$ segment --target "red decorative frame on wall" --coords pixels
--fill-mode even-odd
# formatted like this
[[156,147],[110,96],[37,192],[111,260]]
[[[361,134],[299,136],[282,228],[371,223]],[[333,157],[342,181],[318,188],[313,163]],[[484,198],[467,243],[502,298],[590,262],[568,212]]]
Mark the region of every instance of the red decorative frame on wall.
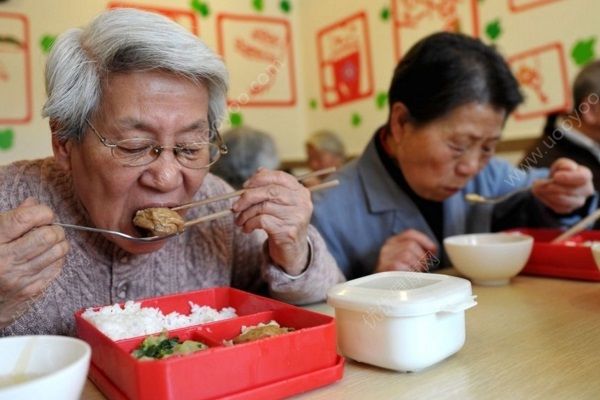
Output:
[[529,0],[521,1],[518,3],[526,3],[524,4],[515,4],[519,1],[515,0],[508,0],[509,8],[513,13],[525,11],[533,8],[545,5],[555,2],[560,0]]
[[[374,83],[368,24],[367,16],[364,11],[352,15],[325,27],[317,32],[317,52],[320,83],[321,97],[324,108],[329,108],[371,96],[373,92]],[[360,63],[360,47],[353,53],[336,60],[327,60],[324,54],[324,41],[327,35],[331,34],[338,29],[342,29],[353,21],[360,21],[362,25],[362,41],[364,44],[364,52],[365,63]],[[344,87],[352,86],[352,90],[346,89],[346,96],[339,95],[339,100],[330,102],[327,98],[327,92],[335,89],[327,86],[325,74],[326,74],[325,68],[329,66],[340,71],[333,74],[337,77],[345,74],[344,68],[347,70],[350,64],[351,68],[353,84]],[[361,80],[360,67],[362,65],[366,66],[366,88],[361,92],[360,85]],[[353,61],[348,57],[354,57]]]
[[507,59],[507,61],[511,67],[514,62],[525,58],[533,57],[542,53],[553,52],[557,52],[559,70],[562,82],[563,95],[564,101],[559,105],[553,106],[545,109],[541,109],[527,112],[519,112],[519,108],[513,114],[516,120],[546,116],[546,114],[558,111],[563,111],[568,109],[570,105],[570,90],[567,73],[566,61],[564,55],[564,50],[562,44],[558,42],[555,43],[551,43],[540,47],[534,48],[512,56]]
[[23,90],[25,105],[25,112],[23,116],[7,117],[4,118],[0,116],[0,124],[4,125],[13,124],[24,124],[30,122],[32,118],[32,90],[31,73],[30,46],[29,23],[27,17],[23,14],[0,12],[0,19],[14,19],[18,20],[22,23],[23,31],[23,41],[22,45],[23,49],[23,60],[24,66],[23,70],[24,76],[24,90]]
[[[402,53],[400,31],[402,28],[401,23],[398,22],[399,19],[398,14],[399,12],[397,4],[398,0],[391,0],[392,18],[392,33],[394,44],[394,48],[396,60],[400,60]],[[472,27],[471,32],[462,32],[466,34],[469,34],[474,37],[479,37],[480,24],[478,12],[477,0],[464,0],[470,3]],[[431,34],[434,31],[430,31]]]
[[[238,100],[228,98],[228,105],[242,104],[243,106],[264,107],[285,107],[294,106],[297,101],[296,79],[295,75],[294,56],[291,27],[289,21],[283,18],[261,16],[249,15],[242,15],[224,13],[217,15],[217,45],[218,51],[227,63],[227,55],[225,49],[225,37],[223,24],[227,21],[248,22],[256,22],[262,26],[270,24],[280,25],[285,30],[285,42],[287,46],[287,60],[288,68],[287,68],[289,79],[288,84],[290,93],[288,98],[282,98],[278,100],[264,100],[250,98],[247,102],[242,103]],[[271,65],[270,63],[264,70],[268,70]]]
[[191,28],[190,31],[197,36],[199,35],[199,29],[197,20],[196,15],[192,12],[188,10],[184,9],[179,9],[163,7],[149,6],[124,2],[117,1],[113,1],[106,6],[109,8],[118,8],[122,7],[129,8],[134,8],[153,12],[161,14],[175,21],[179,18],[183,17],[184,18],[189,19]]

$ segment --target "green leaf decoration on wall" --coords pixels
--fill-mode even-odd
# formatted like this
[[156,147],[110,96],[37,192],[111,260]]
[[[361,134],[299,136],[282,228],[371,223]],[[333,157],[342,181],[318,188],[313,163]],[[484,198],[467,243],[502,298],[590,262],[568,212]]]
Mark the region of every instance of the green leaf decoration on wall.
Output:
[[198,13],[203,17],[208,17],[210,14],[210,9],[209,4],[200,0],[191,0],[190,5],[192,9]]
[[313,98],[314,99],[310,99],[309,104],[309,108],[315,110],[318,108],[318,104],[317,100]]
[[229,116],[232,127],[236,127],[242,125],[243,121],[243,117],[241,113],[237,112],[231,112]]
[[381,109],[385,108],[386,105],[388,100],[388,94],[385,92],[379,92],[376,96],[375,100],[377,109]]
[[290,13],[291,9],[292,9],[290,0],[281,0],[279,6],[282,12],[288,14],[286,13]]
[[497,40],[502,34],[502,28],[500,19],[499,18],[492,21],[486,25],[485,32],[487,37],[493,41]]
[[387,7],[385,7],[381,10],[380,15],[380,19],[383,21],[388,21],[390,17],[390,9]]
[[263,0],[252,0],[252,7],[255,11],[260,12],[262,12],[264,9],[264,4]]
[[14,142],[14,133],[12,129],[8,128],[9,129],[0,130],[0,150],[7,150],[11,148],[13,146]]
[[40,46],[42,50],[43,53],[48,54],[51,49],[56,39],[56,37],[57,36],[45,34],[40,40]]
[[595,49],[596,37],[590,37],[592,38],[577,41],[573,47],[572,46],[571,56],[574,62],[578,66],[582,66],[586,64],[596,58],[595,53]]
[[362,122],[362,118],[360,114],[356,113],[353,113],[351,117],[351,125],[355,127],[356,127],[360,126]]

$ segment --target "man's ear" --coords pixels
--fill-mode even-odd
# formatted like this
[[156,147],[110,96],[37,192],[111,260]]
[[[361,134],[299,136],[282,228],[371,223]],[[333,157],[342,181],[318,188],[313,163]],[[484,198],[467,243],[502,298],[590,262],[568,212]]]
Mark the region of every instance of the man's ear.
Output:
[[410,114],[407,107],[401,102],[395,102],[392,106],[390,118],[390,130],[392,138],[397,142],[401,141],[407,130],[406,131],[407,126],[406,125],[410,118]]
[[60,128],[60,124],[54,120],[50,120],[50,123],[49,123],[52,135],[52,147],[55,160],[59,166],[68,171],[71,169],[70,154],[72,146],[71,140],[60,140],[58,134]]

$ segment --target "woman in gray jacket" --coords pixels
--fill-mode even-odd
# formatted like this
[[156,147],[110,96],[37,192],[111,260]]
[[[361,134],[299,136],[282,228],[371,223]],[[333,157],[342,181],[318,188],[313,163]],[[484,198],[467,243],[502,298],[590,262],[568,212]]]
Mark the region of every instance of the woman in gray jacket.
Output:
[[[388,95],[389,115],[387,123],[376,131],[362,156],[348,165],[337,176],[341,183],[338,187],[315,197],[313,221],[324,237],[337,262],[349,279],[379,271],[394,270],[424,270],[444,265],[441,243],[444,237],[470,232],[487,232],[498,222],[507,222],[516,225],[556,225],[572,223],[594,206],[593,187],[589,169],[567,159],[556,160],[549,170],[518,170],[504,161],[494,158],[494,153],[507,117],[522,100],[517,83],[506,63],[498,53],[478,40],[460,34],[438,33],[422,39],[404,56],[396,68]],[[495,210],[489,205],[470,204],[464,200],[467,192],[488,196],[497,196],[531,185],[532,190]],[[503,212],[502,207],[509,207],[511,212]]]

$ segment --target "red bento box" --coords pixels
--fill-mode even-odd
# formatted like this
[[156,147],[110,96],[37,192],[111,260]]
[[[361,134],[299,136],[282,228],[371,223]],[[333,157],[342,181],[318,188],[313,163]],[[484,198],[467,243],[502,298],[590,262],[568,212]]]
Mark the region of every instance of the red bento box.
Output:
[[[307,391],[336,381],[342,378],[344,358],[337,355],[335,325],[332,317],[232,288],[222,287],[141,300],[142,307],[157,307],[165,314],[175,311],[186,315],[189,311],[189,302],[221,309],[225,307],[234,307],[238,317],[169,331],[169,337],[178,336],[180,340],[197,340],[209,345],[209,349],[185,356],[178,356],[160,360],[139,361],[130,354],[145,338],[141,337],[113,341],[81,316],[83,309],[75,314],[77,335],[92,346],[92,358],[89,377],[109,399],[212,399],[216,398],[239,399],[276,399]],[[230,346],[223,345],[223,340],[229,340],[238,335],[243,325],[249,326],[267,322],[275,319],[281,326],[295,328],[292,332],[247,343]]]
[[510,230],[533,236],[534,240],[532,252],[528,261],[521,274],[593,281],[600,281],[600,271],[596,265],[590,246],[586,242],[600,241],[600,231],[596,230],[585,231],[575,235],[564,242],[556,243],[550,243],[552,239],[558,237],[563,231],[556,229],[519,228]]

